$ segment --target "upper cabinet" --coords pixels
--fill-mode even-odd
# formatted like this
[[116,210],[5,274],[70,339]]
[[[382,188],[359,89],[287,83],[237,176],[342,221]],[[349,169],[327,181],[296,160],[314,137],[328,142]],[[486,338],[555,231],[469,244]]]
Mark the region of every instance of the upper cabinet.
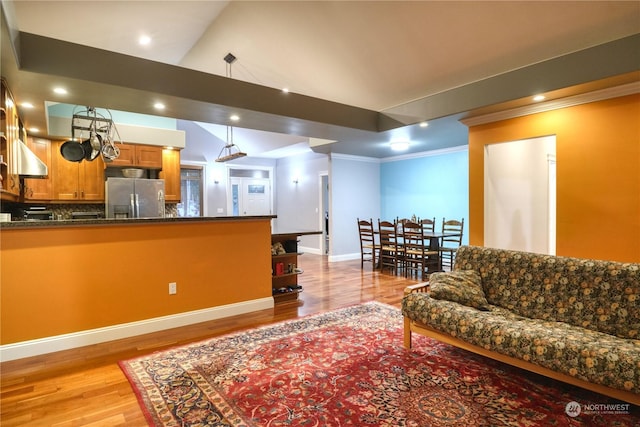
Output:
[[4,79],[2,79],[0,93],[0,156],[2,156],[0,163],[0,174],[2,178],[0,181],[0,188],[2,195],[2,199],[13,200],[17,200],[20,193],[20,184],[19,177],[17,173],[16,156],[12,148],[14,143],[19,139],[20,123],[16,107],[12,96],[8,88]]
[[34,154],[47,165],[50,174],[45,178],[34,178],[24,179],[23,195],[25,200],[42,201],[47,201],[53,198],[52,160],[52,146],[51,141],[46,139],[29,137],[27,140],[27,145]]
[[120,154],[118,158],[109,163],[109,166],[136,167],[152,169],[161,169],[163,166],[163,150],[161,146],[142,145],[138,144],[116,143],[116,145],[120,150]]
[[180,202],[181,200],[180,150],[171,149],[164,149],[162,152],[162,170],[159,174],[159,178],[164,179],[165,181],[165,202]]
[[53,200],[84,201],[104,201],[105,181],[105,164],[101,157],[99,157],[92,161],[72,162],[63,158],[60,152],[60,146],[65,142],[61,141],[52,143],[52,156]]

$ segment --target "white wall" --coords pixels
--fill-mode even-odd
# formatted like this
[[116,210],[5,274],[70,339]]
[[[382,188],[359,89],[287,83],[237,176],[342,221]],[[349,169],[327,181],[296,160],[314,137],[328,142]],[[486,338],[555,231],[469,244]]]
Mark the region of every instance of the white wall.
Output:
[[555,136],[542,137],[485,146],[485,223],[484,238],[485,246],[541,253],[549,253],[550,245],[549,230],[555,229],[555,218],[550,218],[550,212],[554,212],[555,200],[550,200],[548,158],[555,155]]
[[227,199],[228,171],[228,165],[264,166],[275,167],[276,161],[272,159],[264,159],[242,158],[231,162],[219,163],[215,161],[226,142],[216,137],[194,122],[178,120],[178,128],[186,133],[186,142],[185,147],[181,152],[181,163],[203,165],[205,169],[204,198],[206,204],[203,209],[205,216],[224,216],[229,214],[227,210],[228,203]]
[[[329,157],[325,154],[308,153],[277,160],[275,187],[276,191],[275,212],[277,216],[274,224],[279,229],[322,231],[319,221],[321,214],[320,173],[328,171],[329,165]],[[306,252],[322,254],[321,235],[301,236],[300,245]],[[293,183],[295,177],[298,182]]]
[[360,257],[359,239],[357,225],[357,218],[363,218],[377,220],[380,216],[380,163],[378,159],[332,154],[330,162],[329,184],[330,190],[330,261],[336,261],[348,259],[356,259]]

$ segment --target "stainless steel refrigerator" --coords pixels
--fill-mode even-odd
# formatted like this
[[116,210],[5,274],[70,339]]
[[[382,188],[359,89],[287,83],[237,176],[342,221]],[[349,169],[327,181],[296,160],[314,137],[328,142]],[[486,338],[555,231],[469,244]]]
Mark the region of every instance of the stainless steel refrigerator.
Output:
[[109,177],[106,182],[105,192],[106,196],[105,211],[106,218],[145,218],[164,217],[165,213],[165,191],[164,180],[160,179],[149,179],[117,178]]

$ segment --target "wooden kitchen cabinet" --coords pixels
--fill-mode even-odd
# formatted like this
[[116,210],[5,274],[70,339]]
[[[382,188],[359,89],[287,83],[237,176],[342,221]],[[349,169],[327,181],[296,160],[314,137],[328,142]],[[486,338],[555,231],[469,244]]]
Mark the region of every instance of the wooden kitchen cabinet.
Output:
[[104,201],[105,179],[105,165],[101,156],[92,161],[72,162],[65,160],[60,153],[60,146],[65,142],[57,142],[52,144],[52,165],[53,187],[53,200],[97,201]]
[[116,143],[116,145],[120,150],[120,154],[118,158],[109,163],[109,166],[136,167],[152,169],[161,169],[163,166],[163,149],[159,146],[144,145],[138,144]]
[[181,202],[181,181],[180,158],[180,151],[176,149],[162,149],[162,170],[159,174],[159,178],[165,180],[165,202]]
[[25,200],[36,201],[34,200],[48,201],[53,199],[52,159],[52,144],[50,140],[46,139],[29,137],[27,140],[27,145],[34,154],[47,165],[49,175],[45,178],[31,179],[24,179],[23,195]]
[[17,200],[20,193],[20,184],[19,177],[17,173],[16,154],[13,149],[13,144],[19,140],[20,124],[16,106],[14,102],[13,97],[4,79],[2,79],[0,93],[0,154],[3,158],[0,164],[0,173],[2,177],[1,185],[2,200]]

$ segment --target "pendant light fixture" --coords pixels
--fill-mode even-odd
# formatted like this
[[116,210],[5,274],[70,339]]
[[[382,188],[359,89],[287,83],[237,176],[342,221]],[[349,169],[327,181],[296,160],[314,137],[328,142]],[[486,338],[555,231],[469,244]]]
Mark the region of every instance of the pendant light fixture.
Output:
[[[242,157],[246,156],[247,154],[241,151],[239,147],[234,143],[233,138],[233,126],[227,126],[227,134],[226,145],[222,148],[216,161],[217,162],[224,162],[236,159]],[[233,54],[229,53],[224,57],[224,61],[227,63],[226,68],[226,76],[230,78],[232,77],[231,70],[232,63],[237,59]]]

